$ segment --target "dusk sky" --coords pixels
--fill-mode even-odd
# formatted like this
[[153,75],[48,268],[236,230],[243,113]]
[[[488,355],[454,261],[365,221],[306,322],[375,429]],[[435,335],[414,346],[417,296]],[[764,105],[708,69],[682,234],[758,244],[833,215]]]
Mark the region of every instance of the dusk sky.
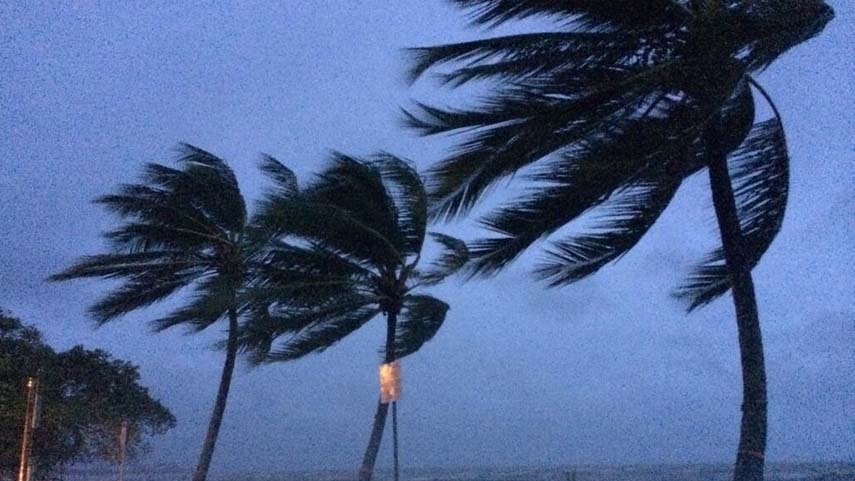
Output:
[[[266,184],[256,167],[262,152],[276,156],[307,182],[332,149],[363,156],[382,149],[413,159],[422,170],[442,156],[448,139],[421,139],[401,127],[400,110],[415,99],[443,101],[430,79],[407,85],[403,48],[472,39],[525,28],[525,24],[493,31],[467,27],[465,16],[440,0],[289,0],[276,2],[127,2],[0,0],[0,306],[41,329],[55,348],[103,348],[140,366],[143,383],[177,415],[178,427],[155,440],[147,462],[195,464],[215,395],[224,354],[211,348],[223,335],[224,324],[192,337],[177,329],[154,335],[146,322],[175,304],[165,303],[96,329],[85,311],[111,284],[98,281],[51,284],[44,280],[79,257],[104,248],[100,236],[115,220],[90,200],[136,178],[145,161],[172,162],[178,141],[197,145],[230,161],[247,199],[257,199]],[[729,295],[690,315],[670,293],[718,240],[706,175],[692,177],[654,228],[631,253],[591,278],[565,288],[550,290],[527,275],[539,252],[533,250],[494,280],[451,281],[434,292],[452,306],[446,324],[433,341],[404,362],[404,398],[398,405],[403,466],[450,466],[733,462],[740,419],[741,381],[733,307]],[[759,77],[783,114],[792,159],[790,201],[782,232],[754,272],[766,349],[770,396],[769,460],[855,460],[855,88],[855,4],[849,0],[829,1],[838,15],[819,37],[791,51]],[[214,460],[214,471],[356,468],[367,443],[378,394],[377,367],[385,325],[379,318],[337,346],[294,363],[238,368]],[[470,219],[432,229],[468,238],[478,233]],[[384,442],[378,468],[389,467],[389,445]]]

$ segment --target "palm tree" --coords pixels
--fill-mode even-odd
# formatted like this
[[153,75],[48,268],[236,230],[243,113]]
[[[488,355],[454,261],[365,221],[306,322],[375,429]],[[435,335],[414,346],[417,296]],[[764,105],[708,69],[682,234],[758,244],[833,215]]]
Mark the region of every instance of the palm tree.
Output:
[[450,0],[455,5],[470,9],[474,23],[491,26],[536,15],[557,21],[552,30],[412,50],[414,80],[439,65],[441,80],[452,87],[476,82],[487,88],[485,100],[470,107],[449,109],[420,104],[406,113],[408,125],[426,135],[456,132],[465,136],[454,152],[431,169],[429,185],[434,217],[451,218],[466,213],[496,182],[525,168],[524,177],[534,185],[526,194],[486,215],[480,222],[498,236],[472,242],[472,275],[493,275],[537,241],[553,235],[559,228],[585,215],[597,220],[592,231],[552,239],[536,275],[554,286],[569,284],[593,273],[631,249],[665,209],[684,179],[707,167],[723,245],[699,266],[679,293],[694,310],[732,289],[736,310],[744,390],[743,416],[734,480],[762,480],[766,440],[766,385],[762,341],[751,271],[781,229],[788,189],[788,154],[780,115],[755,124],[753,88],[772,101],[752,75],[762,70],[790,48],[820,33],[834,12],[820,0],[764,0],[742,1],[702,0]]
[[124,282],[92,306],[89,311],[99,325],[167,298],[189,286],[196,291],[182,306],[152,323],[157,332],[180,324],[198,333],[224,318],[228,322],[225,360],[218,392],[193,481],[202,481],[206,479],[226,405],[238,348],[239,320],[244,289],[251,277],[253,257],[258,250],[247,221],[246,207],[233,172],[223,160],[194,146],[181,144],[178,169],[154,163],[145,167],[140,183],[122,185],[117,193],[101,197],[95,201],[118,215],[124,222],[105,235],[112,245],[109,253],[85,257],[66,270],[50,278],[57,281],[84,278],[120,279]]
[[[326,169],[307,188],[298,192],[290,184],[269,194],[260,209],[259,218],[266,232],[277,233],[268,246],[242,342],[258,362],[290,361],[328,348],[379,315],[385,316],[387,328],[382,362],[390,363],[416,352],[439,331],[449,307],[444,301],[416,292],[419,287],[435,285],[464,265],[469,254],[463,241],[437,233],[431,234],[443,250],[435,262],[423,269],[419,263],[426,235],[427,205],[425,189],[416,171],[405,161],[387,154],[361,159],[335,153]],[[387,416],[388,404],[378,402],[373,428],[360,471],[360,480],[371,479]]]

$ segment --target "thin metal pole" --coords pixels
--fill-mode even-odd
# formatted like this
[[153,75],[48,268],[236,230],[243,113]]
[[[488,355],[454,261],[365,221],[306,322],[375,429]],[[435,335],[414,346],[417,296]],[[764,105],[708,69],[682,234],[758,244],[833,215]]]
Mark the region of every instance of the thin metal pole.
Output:
[[125,481],[127,448],[128,432],[128,420],[123,420],[121,424],[119,440],[120,447],[119,460],[119,481]]
[[[40,368],[36,377],[34,392],[34,397],[32,413],[31,434],[31,438],[34,435],[32,434],[39,425],[40,420],[41,404],[40,382],[41,370]],[[32,438],[31,440],[30,445],[30,458],[27,476],[27,481],[30,481],[36,469],[33,462],[34,456],[32,455]]]
[[398,444],[397,414],[397,402],[392,402],[393,447],[394,469],[394,481],[399,481],[399,467]]
[[29,481],[32,473],[32,469],[30,464],[30,460],[32,445],[33,431],[36,426],[37,419],[38,397],[38,377],[28,377],[26,385],[27,395],[26,411],[25,415],[20,463],[18,477],[18,481]]

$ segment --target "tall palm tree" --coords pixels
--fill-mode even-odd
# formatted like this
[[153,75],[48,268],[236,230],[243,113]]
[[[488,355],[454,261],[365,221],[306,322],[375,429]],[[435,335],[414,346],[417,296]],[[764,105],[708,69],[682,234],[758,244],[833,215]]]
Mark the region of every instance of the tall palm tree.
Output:
[[752,75],[761,71],[788,49],[818,34],[833,16],[832,9],[819,0],[612,0],[449,0],[455,5],[470,9],[474,23],[491,26],[538,15],[556,21],[552,30],[412,50],[412,79],[438,67],[441,80],[452,87],[478,82],[488,90],[484,101],[464,108],[448,109],[420,104],[407,113],[407,123],[425,135],[456,132],[465,135],[455,151],[430,170],[430,189],[436,217],[449,218],[465,213],[498,181],[525,169],[525,178],[535,184],[526,194],[483,217],[482,225],[499,235],[471,243],[473,275],[493,275],[532,245],[585,214],[598,221],[590,232],[553,238],[535,275],[555,286],[571,283],[595,272],[633,247],[668,205],[684,179],[707,167],[723,246],[708,257],[679,292],[695,309],[732,289],[736,309],[744,390],[743,416],[734,480],[762,480],[766,440],[766,384],[762,342],[751,272],[781,228],[788,190],[788,155],[780,115],[755,124],[753,87],[772,103]]
[[[383,363],[390,363],[416,352],[438,332],[450,307],[438,298],[416,292],[420,287],[435,285],[464,265],[469,255],[464,242],[445,235],[431,233],[442,249],[437,260],[424,268],[419,266],[426,233],[427,211],[426,193],[419,175],[407,162],[386,153],[362,160],[336,152],[332,157],[327,168],[304,190],[298,192],[290,182],[268,195],[259,212],[260,225],[276,236],[268,245],[242,341],[258,362],[290,361],[328,348],[379,315],[386,319],[386,335],[383,350]],[[360,480],[371,479],[387,416],[388,405],[378,401],[372,432],[360,471]]]
[[194,289],[193,297],[185,297],[186,303],[166,316],[153,321],[154,330],[160,331],[176,326],[185,326],[196,332],[201,331],[223,319],[227,321],[226,357],[218,390],[209,425],[193,480],[202,481],[206,479],[225,409],[238,348],[239,320],[244,289],[251,277],[253,258],[258,249],[248,224],[246,207],[234,174],[225,161],[208,152],[187,144],[181,144],[178,169],[155,163],[146,165],[140,183],[121,185],[117,193],[101,197],[95,201],[119,216],[123,223],[104,235],[110,242],[110,253],[85,257],[66,270],[53,276],[51,280],[66,280],[82,278],[120,279],[124,282],[92,306],[89,311],[99,325],[167,298],[187,287]]

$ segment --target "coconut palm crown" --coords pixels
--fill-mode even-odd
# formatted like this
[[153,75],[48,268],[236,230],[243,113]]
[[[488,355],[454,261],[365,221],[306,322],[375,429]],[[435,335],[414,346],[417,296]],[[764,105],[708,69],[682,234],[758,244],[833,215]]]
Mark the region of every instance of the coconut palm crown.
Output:
[[[534,184],[527,194],[484,216],[482,225],[499,235],[470,243],[472,274],[493,275],[537,241],[587,213],[600,222],[590,232],[552,239],[536,274],[555,286],[571,283],[593,273],[633,247],[669,204],[682,181],[706,166],[711,142],[720,143],[729,154],[747,261],[755,266],[781,227],[788,190],[788,155],[780,116],[755,124],[753,85],[760,87],[750,75],[766,67],[789,48],[819,33],[834,14],[826,4],[813,0],[761,0],[740,2],[656,0],[451,0],[452,4],[470,9],[474,23],[491,26],[533,15],[559,21],[558,30],[501,37],[413,50],[412,79],[437,66],[451,66],[438,76],[451,87],[482,80],[490,89],[482,103],[466,108],[446,109],[420,104],[407,113],[407,124],[426,135],[454,132],[465,136],[454,152],[428,172],[433,216],[447,219],[468,212],[496,182],[524,170],[524,178]],[[726,292],[730,284],[720,250],[711,254],[680,292],[696,308]]]
[[[383,357],[397,359],[413,353],[434,336],[443,323],[449,307],[444,301],[417,292],[420,287],[436,285],[466,263],[468,252],[463,242],[447,235],[426,232],[427,198],[421,179],[408,162],[388,154],[362,159],[335,152],[327,166],[310,185],[301,190],[292,181],[279,182],[262,204],[258,216],[266,232],[275,233],[266,248],[258,279],[254,284],[252,314],[244,329],[242,343],[258,362],[290,361],[311,353],[325,350],[378,315],[401,314],[394,337],[394,350],[383,349]],[[420,266],[422,248],[427,234],[440,244],[442,252],[431,265]],[[264,169],[269,172],[285,167],[270,162]]]
[[[439,256],[431,263],[423,266],[421,262],[428,215],[427,197],[421,178],[408,162],[388,154],[380,154],[364,160],[335,152],[324,170],[304,189],[299,189],[291,176],[281,175],[285,167],[271,160],[264,167],[276,184],[259,208],[259,220],[264,232],[272,234],[254,287],[253,304],[242,337],[242,344],[258,362],[290,361],[327,349],[379,315],[386,318],[386,339],[382,349],[383,362],[389,363],[414,353],[436,334],[444,322],[449,306],[439,299],[419,292],[420,288],[437,284],[460,269],[468,259],[468,251],[464,242],[440,233],[430,233],[440,248]],[[360,473],[360,480],[370,480],[382,436],[388,405],[379,402],[373,428]]]
[[125,221],[104,235],[110,243],[110,253],[85,257],[69,268],[50,278],[57,281],[84,278],[118,279],[122,283],[89,308],[89,312],[99,325],[163,300],[187,288],[192,289],[192,295],[183,298],[186,302],[168,314],[151,322],[156,331],[184,325],[192,332],[201,331],[224,319],[228,321],[225,364],[208,431],[193,481],[204,481],[208,472],[225,407],[238,348],[239,317],[244,301],[244,291],[253,270],[252,265],[259,247],[253,239],[247,218],[247,210],[234,173],[225,161],[210,153],[188,144],[179,147],[178,168],[152,163],[146,165],[139,183],[122,185],[117,192],[95,200]]

